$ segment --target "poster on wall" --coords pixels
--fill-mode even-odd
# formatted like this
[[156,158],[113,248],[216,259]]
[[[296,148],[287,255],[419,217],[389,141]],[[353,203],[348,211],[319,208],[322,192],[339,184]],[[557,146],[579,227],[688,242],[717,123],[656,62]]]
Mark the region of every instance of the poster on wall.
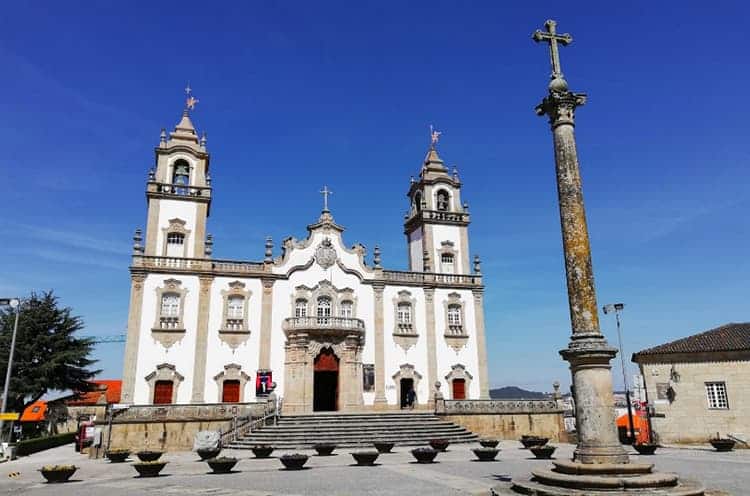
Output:
[[256,379],[256,396],[263,396],[267,395],[271,392],[273,383],[272,378],[272,372],[269,370],[259,370]]

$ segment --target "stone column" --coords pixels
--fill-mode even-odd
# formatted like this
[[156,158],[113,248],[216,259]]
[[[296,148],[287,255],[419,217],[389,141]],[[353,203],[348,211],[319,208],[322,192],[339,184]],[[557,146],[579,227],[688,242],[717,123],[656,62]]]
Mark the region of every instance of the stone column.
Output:
[[208,341],[208,324],[210,308],[211,288],[214,279],[213,276],[199,276],[200,286],[198,298],[198,310],[196,340],[194,358],[191,403],[200,403],[204,402],[204,394],[206,379],[206,365]]
[[276,279],[264,278],[262,281],[263,288],[261,300],[261,324],[259,344],[259,369],[266,370],[270,370],[271,334],[273,303],[273,286]]
[[385,346],[384,339],[384,303],[383,299],[384,283],[377,283],[373,285],[374,293],[374,338],[375,344],[374,348],[375,362],[375,388],[374,409],[386,409],[388,406],[385,394],[385,363],[384,350]]
[[559,353],[569,362],[576,394],[576,416],[579,441],[574,456],[580,463],[628,463],[628,456],[618,440],[615,418],[610,360],[616,356],[616,349],[610,346],[600,332],[589,241],[574,131],[574,114],[576,107],[585,104],[585,95],[570,92],[562,77],[551,80],[549,94],[537,108],[537,114],[548,116],[553,135],[561,223],[572,335],[568,347]]
[[434,300],[435,288],[424,288],[426,312],[426,331],[427,353],[427,381],[429,392],[429,397],[428,404],[431,408],[434,404],[435,392],[434,386],[437,380],[437,361],[436,342],[435,319],[435,313]]
[[122,403],[130,404],[134,404],[135,376],[137,368],[139,341],[141,330],[141,320],[143,300],[143,284],[146,278],[146,274],[142,273],[133,273],[131,276],[131,289],[129,306],[128,325],[124,359],[123,368],[122,398],[121,399]]
[[342,348],[343,352],[339,363],[343,366],[339,373],[339,379],[344,395],[342,406],[344,410],[351,411],[361,410],[363,403],[362,389],[363,383],[360,340],[358,335],[350,335],[345,338]]
[[[283,407],[284,413],[305,413],[309,410],[305,410],[307,391],[309,385],[307,365],[310,360],[308,358],[308,338],[306,333],[293,333],[288,335],[285,347],[284,386]],[[313,410],[310,403],[309,411]]]
[[474,299],[474,308],[477,346],[478,364],[478,372],[480,387],[480,399],[490,399],[489,392],[489,382],[485,330],[484,314],[483,305],[483,288],[474,288],[472,292]]

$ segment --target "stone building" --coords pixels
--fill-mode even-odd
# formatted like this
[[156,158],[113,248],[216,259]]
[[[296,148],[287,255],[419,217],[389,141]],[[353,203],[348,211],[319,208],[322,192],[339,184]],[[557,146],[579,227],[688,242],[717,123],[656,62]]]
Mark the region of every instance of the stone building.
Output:
[[401,407],[409,389],[414,388],[419,406],[433,402],[436,381],[443,384],[442,394],[449,399],[488,398],[482,282],[478,258],[470,259],[468,232],[470,218],[467,205],[461,201],[461,184],[457,172],[450,173],[436,151],[437,133],[421,165],[419,177],[408,185],[408,209],[403,226],[407,244],[409,271],[384,269],[377,246],[368,262],[364,245],[346,246],[343,239],[344,228],[337,224],[327,204],[328,189],[324,187],[324,207],[318,218],[307,227],[307,239],[286,238],[277,254],[268,238],[263,259],[256,261],[213,259],[213,241],[206,228],[214,193],[209,172],[210,159],[205,138],[199,138],[187,109],[173,132],[162,134],[146,186],[147,218],[145,241],[137,230],[131,268],[131,292],[121,402],[132,404],[244,403],[264,395],[274,383],[285,413],[338,410],[385,409]]
[[641,351],[633,355],[632,360],[639,365],[645,384],[647,399],[656,410],[651,423],[661,443],[702,443],[719,434],[724,438],[728,433],[750,435],[750,323],[730,323],[717,328]]

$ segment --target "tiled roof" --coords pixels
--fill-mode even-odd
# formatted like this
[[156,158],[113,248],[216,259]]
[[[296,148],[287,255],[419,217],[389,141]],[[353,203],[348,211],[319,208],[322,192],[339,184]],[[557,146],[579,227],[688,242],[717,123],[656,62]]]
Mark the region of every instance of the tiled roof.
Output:
[[122,380],[92,380],[91,383],[97,386],[95,390],[79,394],[79,397],[74,400],[66,401],[69,406],[87,406],[99,404],[120,403]]
[[711,330],[640,351],[632,356],[635,361],[639,356],[674,354],[717,352],[744,351],[750,351],[750,322],[744,323],[729,323]]

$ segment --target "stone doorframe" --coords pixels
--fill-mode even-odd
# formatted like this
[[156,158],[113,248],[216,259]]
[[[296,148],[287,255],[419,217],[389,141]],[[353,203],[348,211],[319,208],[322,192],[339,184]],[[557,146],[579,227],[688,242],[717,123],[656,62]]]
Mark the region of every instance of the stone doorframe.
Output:
[[245,393],[246,384],[250,381],[251,377],[241,370],[241,365],[235,363],[231,363],[224,366],[224,370],[213,377],[213,378],[217,385],[218,393],[217,403],[221,403],[223,398],[223,384],[225,380],[238,380],[240,385],[239,398],[239,403],[245,402],[244,397],[245,399],[244,391]]
[[306,413],[313,413],[314,377],[314,361],[323,349],[330,348],[339,360],[339,411],[359,411],[363,406],[362,384],[363,379],[361,354],[364,343],[364,334],[348,334],[340,336],[326,336],[322,340],[310,335],[312,331],[302,332],[288,330],[285,348],[284,389],[283,408],[285,414]]
[[[401,379],[412,379],[415,392],[417,392],[419,383],[422,379],[422,375],[415,371],[414,365],[409,364],[402,364],[399,371],[392,376],[396,389],[396,406],[400,408],[401,402]],[[417,394],[416,401],[416,405],[420,404],[420,398]],[[422,398],[422,403],[426,403],[429,398]]]
[[445,376],[449,389],[450,399],[454,399],[453,396],[453,379],[463,379],[465,384],[465,391],[466,399],[470,398],[469,391],[470,385],[473,377],[470,373],[466,371],[465,366],[461,364],[456,364],[451,367],[451,372]]
[[167,363],[163,363],[156,366],[154,371],[149,374],[144,378],[149,387],[149,400],[150,404],[153,404],[154,398],[155,385],[157,381],[171,381],[173,385],[172,390],[172,397],[171,402],[172,404],[176,403],[179,387],[184,378],[183,376],[176,371],[175,365]]

